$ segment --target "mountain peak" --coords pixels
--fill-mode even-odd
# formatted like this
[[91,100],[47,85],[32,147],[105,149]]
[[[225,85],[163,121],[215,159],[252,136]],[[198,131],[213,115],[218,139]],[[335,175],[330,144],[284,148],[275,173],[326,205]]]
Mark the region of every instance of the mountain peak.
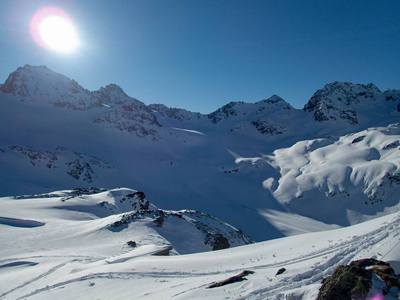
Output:
[[96,98],[101,99],[101,102],[103,102],[111,104],[119,103],[123,103],[130,100],[135,101],[140,101],[127,95],[121,87],[115,84],[109,84],[104,87],[102,87],[98,90],[93,92]]
[[127,95],[121,87],[117,85],[112,83],[107,85],[103,88],[100,88],[110,93],[114,93],[124,95],[122,96],[127,96]]
[[372,83],[366,84],[355,84],[348,82],[335,81],[326,85],[315,93],[304,107],[304,111],[314,112],[314,119],[320,122],[343,119],[347,120],[351,124],[358,124],[357,114],[355,108],[359,106],[371,105],[372,102],[380,101],[384,99],[383,93]]
[[257,105],[263,104],[262,105],[266,104],[278,106],[284,109],[289,109],[294,108],[282,98],[279,96],[275,94],[272,95],[272,96],[268,98],[255,103]]
[[51,70],[46,66],[32,66],[27,64],[23,67],[20,67],[10,75],[0,89],[4,93],[12,94],[24,101],[40,104],[51,104],[55,106],[64,107],[80,110],[84,109],[90,104],[90,92],[83,88],[75,81],[59,73],[57,73]]

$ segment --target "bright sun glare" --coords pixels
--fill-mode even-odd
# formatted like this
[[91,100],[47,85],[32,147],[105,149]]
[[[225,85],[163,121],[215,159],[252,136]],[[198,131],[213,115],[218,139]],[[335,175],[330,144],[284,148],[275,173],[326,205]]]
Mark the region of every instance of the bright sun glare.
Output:
[[71,20],[67,14],[61,9],[54,7],[45,7],[37,12],[32,19],[30,27],[31,34],[36,43],[45,48],[62,53],[69,53],[74,51],[79,45],[79,39],[77,33],[74,28]]

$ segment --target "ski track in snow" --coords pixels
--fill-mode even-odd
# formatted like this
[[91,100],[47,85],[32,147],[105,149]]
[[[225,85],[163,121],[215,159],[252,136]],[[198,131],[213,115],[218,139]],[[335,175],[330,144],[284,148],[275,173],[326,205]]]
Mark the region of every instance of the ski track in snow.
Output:
[[[315,269],[300,273],[287,281],[286,281],[284,285],[280,282],[267,288],[257,290],[253,291],[245,297],[239,299],[264,299],[262,297],[270,297],[277,295],[281,292],[289,290],[294,290],[309,285],[319,283],[329,274],[332,274],[337,265],[345,265],[351,262],[357,255],[360,251],[360,247],[366,248],[367,247],[372,246],[389,236],[387,232],[381,232],[382,228],[374,231],[376,235],[372,240],[370,234],[368,234],[356,237],[352,241],[334,245],[333,246],[314,253],[310,253],[310,255],[294,260],[283,262],[275,266],[276,267],[284,266],[290,264],[294,264],[303,261],[318,257],[327,258],[324,263],[315,265]],[[268,266],[261,266],[253,269],[257,270]]]
[[[277,299],[287,291],[292,292],[311,285],[319,284],[323,278],[332,273],[336,266],[346,264],[360,256],[367,256],[369,249],[390,236],[399,237],[400,218],[398,214],[390,227],[386,222],[373,231],[358,236],[354,236],[341,239],[336,243],[309,253],[301,255],[293,259],[283,260],[268,264],[252,264],[249,268],[257,273],[269,269],[276,269],[282,267],[290,268],[290,267],[308,260],[317,260],[311,268],[292,277],[282,276],[274,278],[276,282],[263,288],[259,288],[241,291],[242,296],[234,299]],[[15,299],[24,299],[74,283],[98,279],[123,280],[132,280],[144,278],[160,278],[172,280],[172,289],[186,284],[178,282],[180,279],[195,278],[205,278],[222,275],[227,277],[242,271],[245,267],[237,267],[229,269],[200,272],[193,271],[189,272],[181,271],[166,271],[160,262],[159,270],[146,272],[140,271],[124,272],[100,272],[85,275],[38,288]],[[0,295],[0,300],[23,288],[27,288],[31,284],[51,275],[69,264],[100,261],[105,258],[84,257],[71,259],[56,265],[47,271],[27,281]],[[205,289],[206,283],[198,286],[182,290],[174,294],[173,297],[191,298],[190,293]],[[46,256],[32,256],[34,257],[12,258],[0,262],[1,263],[39,258],[46,258]],[[61,258],[56,255],[52,258]],[[247,280],[251,281],[251,275]],[[382,253],[382,258],[386,255]]]
[[[12,293],[18,290],[26,287],[34,282],[35,282],[53,273],[59,269],[69,264],[70,263],[78,262],[93,261],[93,257],[89,257],[86,259],[79,259],[77,258],[64,262],[53,267],[47,271],[19,285],[8,291],[1,294],[0,295],[0,299],[11,293]],[[57,258],[66,257],[64,256],[32,256],[34,257],[29,257],[23,259],[38,258]],[[13,258],[11,259],[6,260],[9,261],[14,261],[17,263],[21,260],[19,259]],[[35,265],[40,264],[35,262]]]

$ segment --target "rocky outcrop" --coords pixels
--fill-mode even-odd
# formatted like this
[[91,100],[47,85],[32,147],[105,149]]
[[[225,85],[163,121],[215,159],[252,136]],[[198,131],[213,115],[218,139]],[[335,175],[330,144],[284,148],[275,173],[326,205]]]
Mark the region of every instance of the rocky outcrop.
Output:
[[73,178],[79,181],[83,181],[87,183],[92,183],[96,174],[94,167],[106,170],[110,170],[114,168],[113,166],[96,157],[72,151],[62,147],[57,148],[54,152],[38,150],[23,146],[18,146],[14,145],[9,147],[10,150],[21,155],[27,159],[29,159],[30,164],[35,167],[45,167],[53,170],[60,169]]
[[271,123],[267,120],[255,120],[257,121],[252,121],[251,124],[252,125],[262,134],[267,134],[272,136],[274,135],[278,135],[282,134],[286,131],[286,127],[284,125],[280,124],[275,124]]
[[246,277],[251,274],[254,274],[255,272],[250,270],[247,270],[243,271],[237,275],[230,277],[222,281],[214,283],[206,287],[209,289],[223,286],[237,282],[240,282],[248,279]]
[[314,113],[314,119],[319,122],[323,122],[331,120],[344,120],[352,125],[359,123],[356,107],[384,99],[384,95],[375,85],[371,84],[364,85],[362,84],[354,84],[346,82],[339,82],[337,81],[330,84],[326,84],[324,88],[319,90],[315,93],[304,107],[304,111]]
[[170,108],[162,104],[150,104],[149,107],[151,109],[156,113],[157,113],[163,118],[168,118],[180,121],[189,121],[202,118],[206,116],[199,113],[196,113],[188,111],[184,109],[176,108]]
[[340,299],[344,300],[359,299],[366,299],[373,285],[372,279],[374,274],[380,278],[386,284],[379,293],[383,296],[395,291],[390,289],[400,287],[399,277],[395,275],[393,270],[388,263],[371,258],[369,259],[364,259],[351,262],[349,265],[337,267],[332,275],[324,279],[316,300],[333,300]]
[[171,223],[178,227],[176,229],[178,232],[180,227],[185,228],[184,232],[188,233],[188,228],[192,228],[193,232],[200,232],[203,237],[203,243],[211,248],[209,250],[219,250],[232,247],[230,246],[249,244],[253,242],[251,239],[240,230],[236,229],[216,218],[206,214],[201,213],[197,211],[183,210],[178,212],[159,209],[152,206],[151,208],[148,201],[144,199],[140,200],[136,199],[137,203],[142,203],[142,205],[133,207],[134,211],[122,215],[119,220],[116,221],[109,225],[109,229],[113,231],[120,231],[128,227],[128,225],[137,221],[146,219],[151,220],[149,224],[160,230],[165,226],[171,226]]
[[211,122],[216,124],[222,120],[226,119],[231,116],[236,116],[238,115],[237,106],[240,106],[244,104],[244,102],[230,102],[217,110],[214,112],[209,114],[208,117],[211,121]]

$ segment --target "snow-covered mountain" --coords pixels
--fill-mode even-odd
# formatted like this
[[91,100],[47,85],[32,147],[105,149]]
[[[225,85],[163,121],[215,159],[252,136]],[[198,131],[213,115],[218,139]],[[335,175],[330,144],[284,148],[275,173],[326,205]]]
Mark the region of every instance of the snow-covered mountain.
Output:
[[[27,65],[16,70],[0,88],[0,195],[36,194],[71,188],[94,186],[108,188],[127,186],[143,190],[155,205],[175,210],[186,208],[198,210],[215,216],[242,230],[257,241],[310,231],[321,230],[353,224],[394,211],[398,206],[398,143],[400,136],[398,131],[400,94],[398,90],[380,91],[377,86],[335,82],[316,92],[303,109],[295,109],[277,95],[255,103],[232,102],[207,115],[158,104],[147,105],[129,96],[118,85],[112,84],[95,91],[88,91],[72,80],[47,68]],[[295,231],[284,224],[287,218],[300,222]]]
[[[0,196],[0,271],[0,299],[98,298],[145,299],[171,298],[186,299],[316,299],[321,281],[355,259],[373,258],[389,262],[396,273],[400,273],[399,199],[400,187],[400,90],[380,91],[376,86],[338,82],[328,84],[314,94],[303,109],[296,109],[277,95],[255,103],[232,102],[207,115],[158,104],[147,105],[129,96],[117,85],[111,84],[96,91],[88,91],[76,82],[47,68],[26,65],[14,71],[0,88]],[[400,293],[398,277],[391,273],[390,282],[369,270],[364,270],[371,278],[363,281],[369,288],[367,299],[396,299]]]
[[[335,82],[327,85],[322,89],[317,91],[305,106],[304,110],[313,113],[315,121],[322,122],[333,120],[343,120],[352,125],[367,122],[362,118],[374,116],[379,119],[383,119],[400,111],[399,94],[397,90],[388,90],[383,93],[373,84],[354,84],[346,82]],[[387,104],[387,101],[392,101],[398,103],[396,107]]]
[[[56,191],[47,194],[25,195],[16,196],[10,199],[3,199],[2,214],[0,218],[0,224],[14,227],[31,228],[45,225],[51,228],[57,227],[57,222],[62,223],[67,220],[66,227],[73,227],[75,232],[85,232],[91,227],[96,239],[107,239],[120,246],[123,241],[127,244],[121,247],[125,249],[137,250],[143,246],[164,249],[169,248],[173,254],[185,254],[224,249],[252,243],[253,241],[241,231],[212,216],[193,210],[187,210],[173,211],[160,209],[150,203],[143,192],[125,188],[118,188],[109,190],[94,188],[80,188],[73,190]],[[15,199],[20,205],[17,213],[13,204],[8,207],[7,203],[15,202]],[[74,236],[68,241],[64,239],[63,243],[74,243]],[[37,221],[23,219],[23,216],[41,220]],[[95,242],[88,239],[84,242],[88,245]],[[43,212],[36,215],[31,210]]]

